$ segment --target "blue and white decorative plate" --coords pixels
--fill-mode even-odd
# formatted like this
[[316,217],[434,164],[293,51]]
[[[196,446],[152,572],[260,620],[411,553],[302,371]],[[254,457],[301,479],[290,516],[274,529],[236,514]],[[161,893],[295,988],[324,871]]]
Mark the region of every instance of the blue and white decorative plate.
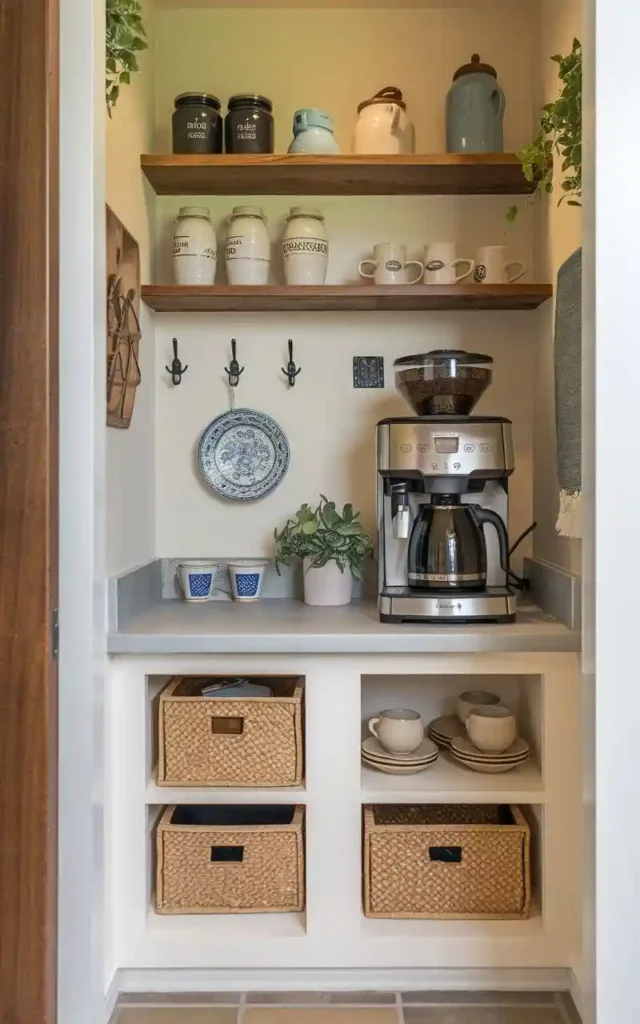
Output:
[[198,454],[201,471],[207,484],[218,494],[231,500],[256,500],[268,494],[281,482],[288,468],[290,456],[289,443],[280,426],[268,415],[249,409],[238,408],[220,415],[210,423],[201,437]]

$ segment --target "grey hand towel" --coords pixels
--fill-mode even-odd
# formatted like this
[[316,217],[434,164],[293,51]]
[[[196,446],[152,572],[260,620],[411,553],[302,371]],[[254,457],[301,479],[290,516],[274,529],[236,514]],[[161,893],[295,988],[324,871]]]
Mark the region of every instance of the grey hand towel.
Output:
[[555,321],[555,388],[557,447],[557,468],[560,491],[560,504],[556,527],[559,535],[574,538],[582,537],[581,506],[581,348],[582,249],[578,249],[560,267],[557,278]]

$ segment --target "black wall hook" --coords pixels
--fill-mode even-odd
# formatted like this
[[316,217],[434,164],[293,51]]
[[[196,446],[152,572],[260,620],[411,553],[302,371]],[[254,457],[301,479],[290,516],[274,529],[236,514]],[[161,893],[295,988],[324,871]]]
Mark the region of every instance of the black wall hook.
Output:
[[188,371],[188,365],[182,365],[178,355],[178,339],[174,337],[173,340],[173,347],[174,357],[172,361],[171,367],[165,365],[165,368],[170,375],[174,386],[181,384],[182,376]]
[[286,370],[283,366],[282,371],[288,378],[289,387],[294,387],[296,378],[300,373],[302,368],[297,368],[293,358],[293,342],[290,338],[288,342],[289,360]]
[[236,357],[236,339],[231,339],[232,359],[229,368],[225,367],[225,373],[227,374],[229,386],[233,388],[237,386],[241,375],[244,371],[244,367],[240,367]]

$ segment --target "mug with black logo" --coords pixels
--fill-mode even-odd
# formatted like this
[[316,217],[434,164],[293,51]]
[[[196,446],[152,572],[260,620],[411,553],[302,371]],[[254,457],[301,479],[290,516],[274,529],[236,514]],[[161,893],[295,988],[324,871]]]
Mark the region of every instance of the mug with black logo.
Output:
[[[426,284],[441,285],[454,285],[473,274],[475,263],[472,259],[457,258],[457,248],[455,242],[435,242],[425,246],[424,252],[425,262],[425,271],[424,280]],[[466,269],[461,273],[456,274],[456,268],[464,264]]]
[[525,264],[518,261],[507,261],[507,254],[505,245],[489,245],[478,249],[474,275],[475,282],[479,284],[510,284],[520,279],[525,273]]
[[[374,246],[374,259],[363,260],[359,265],[359,273],[361,277],[372,279],[376,285],[397,285],[414,284],[421,280],[424,272],[424,265],[420,261],[406,260],[406,246],[393,243],[380,243]],[[407,268],[412,266],[419,267],[419,274],[412,279],[408,279]],[[374,267],[373,272],[366,271],[366,267]]]

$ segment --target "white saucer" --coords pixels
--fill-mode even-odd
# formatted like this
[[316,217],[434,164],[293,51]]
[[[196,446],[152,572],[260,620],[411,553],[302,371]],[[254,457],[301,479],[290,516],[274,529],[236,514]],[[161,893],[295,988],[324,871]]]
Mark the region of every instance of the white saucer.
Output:
[[363,755],[373,760],[386,762],[397,765],[406,765],[422,763],[429,761],[438,754],[438,746],[431,740],[426,737],[414,751],[404,754],[397,754],[389,752],[375,737],[366,737],[361,744],[361,748]]
[[437,761],[437,757],[431,761],[418,765],[411,766],[409,765],[394,765],[371,761],[364,757],[362,757],[363,762],[366,766],[390,775],[405,776],[416,774],[424,771]]
[[436,719],[431,722],[428,727],[429,735],[440,745],[446,747],[450,747],[452,740],[457,737],[462,737],[466,736],[466,730],[456,715],[448,715]]
[[511,746],[501,753],[484,752],[479,749],[466,737],[452,739],[451,752],[459,757],[483,763],[506,763],[526,759],[530,753],[529,745],[523,739],[517,738]]
[[523,760],[505,764],[491,763],[484,763],[472,761],[468,761],[462,758],[458,757],[452,751],[452,755],[455,761],[469,769],[480,773],[493,774],[505,773],[513,770],[521,764],[526,762],[529,758],[524,758]]

